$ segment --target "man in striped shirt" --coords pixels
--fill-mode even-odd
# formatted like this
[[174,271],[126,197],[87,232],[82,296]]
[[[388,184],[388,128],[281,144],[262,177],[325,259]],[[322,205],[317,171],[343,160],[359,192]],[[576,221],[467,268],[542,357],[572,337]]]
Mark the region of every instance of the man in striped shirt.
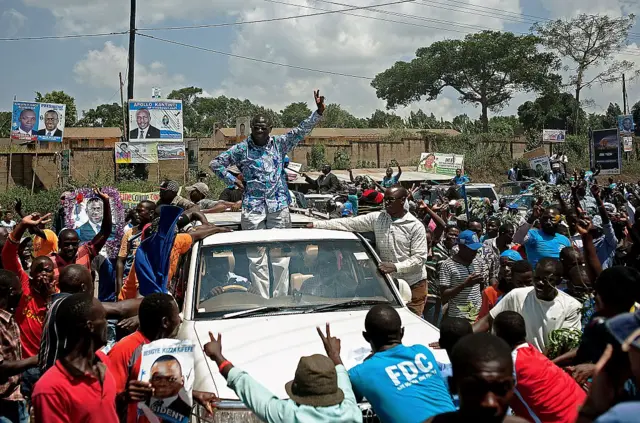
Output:
[[472,322],[475,321],[481,305],[481,285],[484,280],[483,274],[474,261],[477,252],[482,246],[474,232],[467,230],[461,233],[458,240],[459,251],[452,257],[441,264],[439,279],[442,303],[448,303],[447,316],[465,318]]

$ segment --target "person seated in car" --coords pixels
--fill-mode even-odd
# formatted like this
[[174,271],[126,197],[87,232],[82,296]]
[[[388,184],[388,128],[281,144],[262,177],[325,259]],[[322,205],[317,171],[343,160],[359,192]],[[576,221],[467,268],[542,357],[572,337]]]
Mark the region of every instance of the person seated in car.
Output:
[[215,255],[211,259],[206,260],[206,265],[202,266],[201,273],[202,274],[200,294],[200,301],[204,301],[227,291],[237,292],[238,291],[249,291],[251,288],[251,282],[246,278],[232,272],[231,266],[231,262],[235,262],[232,252]]
[[313,277],[304,281],[299,291],[305,295],[309,295],[332,298],[354,298],[357,287],[357,282],[354,277],[347,272],[344,268],[344,260],[343,267],[339,268],[335,250],[327,251],[319,248],[316,269]]

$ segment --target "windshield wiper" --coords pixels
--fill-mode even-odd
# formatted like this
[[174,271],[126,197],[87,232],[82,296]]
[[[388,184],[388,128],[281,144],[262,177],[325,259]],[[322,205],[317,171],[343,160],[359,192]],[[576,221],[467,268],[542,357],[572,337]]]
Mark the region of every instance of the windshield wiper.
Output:
[[343,302],[331,304],[328,304],[306,310],[305,313],[315,312],[336,309],[342,309],[355,308],[368,305],[389,304],[389,301],[366,299],[354,299]]
[[263,306],[251,309],[243,310],[236,312],[229,313],[222,316],[223,319],[235,318],[240,317],[246,317],[265,314],[274,312],[279,311],[296,309],[300,307],[288,306]]

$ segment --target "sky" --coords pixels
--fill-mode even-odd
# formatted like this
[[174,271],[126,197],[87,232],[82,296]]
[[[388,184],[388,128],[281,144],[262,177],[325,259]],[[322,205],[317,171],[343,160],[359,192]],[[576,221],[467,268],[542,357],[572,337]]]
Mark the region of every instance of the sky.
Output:
[[[238,97],[279,111],[292,102],[304,101],[313,104],[313,89],[320,89],[328,103],[337,103],[357,117],[368,117],[377,109],[385,109],[385,102],[377,98],[370,79],[400,60],[412,60],[417,49],[443,39],[463,38],[466,34],[488,29],[527,33],[533,22],[572,17],[582,13],[616,15],[640,14],[640,0],[343,0],[137,0],[137,26],[139,33],[167,40],[173,43],[138,35],[136,39],[134,98],[150,99],[152,87],[160,87],[164,96],[174,89],[189,86],[202,87],[206,96]],[[128,35],[9,41],[2,39],[49,36],[63,36],[128,31],[130,0],[0,0],[0,54],[4,59],[4,77],[0,79],[0,110],[10,110],[12,99],[32,101],[36,92],[62,90],[75,97],[79,114],[100,104],[120,101],[118,73],[127,74]],[[480,108],[458,102],[455,90],[447,88],[435,102],[422,100],[395,110],[401,117],[418,108],[448,120],[463,112],[476,119],[480,114]],[[611,101],[622,104],[621,85],[594,86],[582,92],[582,98],[592,100],[591,112],[603,112]],[[631,44],[618,57],[640,65],[640,23],[636,23],[629,40]],[[535,97],[535,93],[518,93],[499,114],[516,114],[518,105]],[[640,100],[640,81],[633,81],[626,85],[630,104]],[[388,5],[367,10],[354,8],[378,4]],[[202,26],[188,29],[160,29],[186,26]],[[293,16],[297,19],[276,19]]]

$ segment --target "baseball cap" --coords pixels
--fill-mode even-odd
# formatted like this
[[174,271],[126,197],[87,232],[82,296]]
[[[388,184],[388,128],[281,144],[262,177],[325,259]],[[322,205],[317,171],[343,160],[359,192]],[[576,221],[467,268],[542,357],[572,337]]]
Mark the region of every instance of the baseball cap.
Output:
[[175,181],[169,180],[162,182],[160,186],[160,189],[166,191],[178,193],[180,185]]
[[521,261],[523,260],[521,255],[516,251],[508,249],[501,253],[500,257],[502,257],[515,261]]
[[605,324],[608,330],[611,334],[622,346],[623,351],[628,351],[630,345],[640,350],[640,311],[633,313],[623,313],[607,320]]
[[458,243],[460,245],[464,245],[469,248],[475,251],[482,247],[482,245],[479,241],[477,236],[472,230],[466,230],[459,234]]
[[509,203],[511,204],[508,204],[507,208],[510,209],[517,209],[519,208],[517,204],[513,203]]
[[198,182],[194,184],[185,188],[187,192],[191,193],[189,192],[197,191],[203,195],[208,196],[210,192],[209,187],[204,183],[202,182]]

